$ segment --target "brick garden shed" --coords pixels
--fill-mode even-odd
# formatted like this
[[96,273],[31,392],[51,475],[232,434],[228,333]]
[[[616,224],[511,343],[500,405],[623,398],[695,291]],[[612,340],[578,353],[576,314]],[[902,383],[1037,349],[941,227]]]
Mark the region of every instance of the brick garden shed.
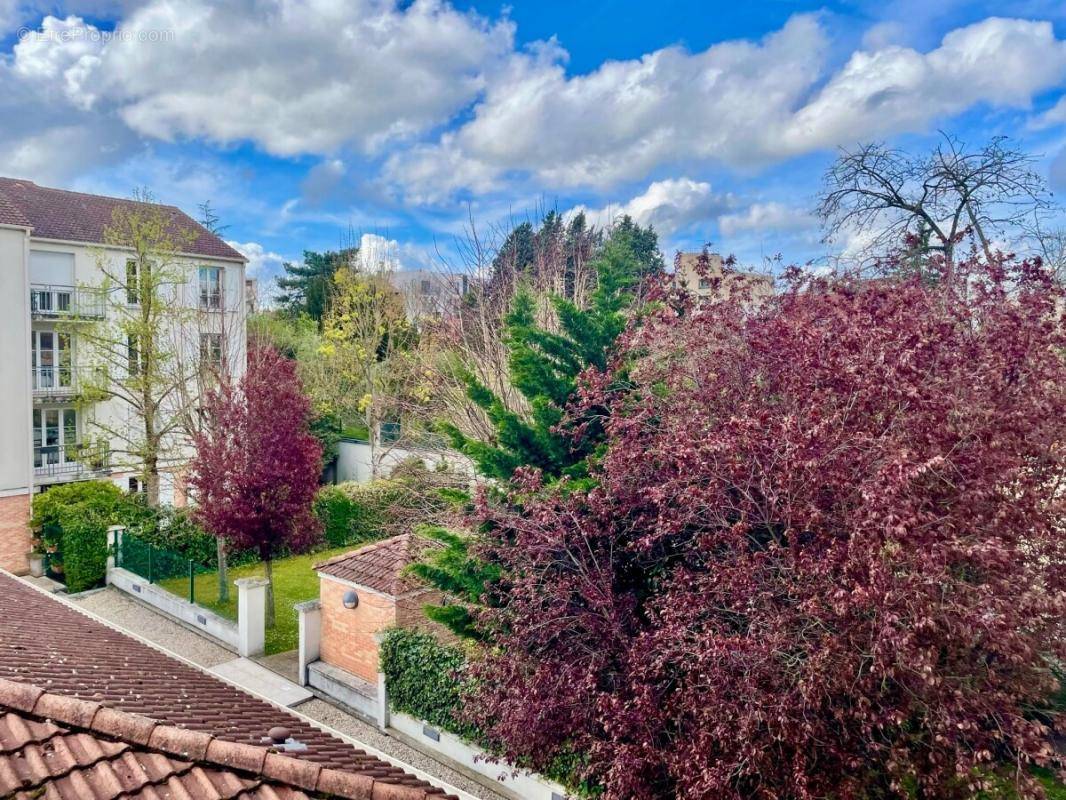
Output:
[[407,566],[420,559],[429,549],[442,547],[439,543],[414,534],[402,534],[336,557],[315,566],[320,582],[319,599],[314,610],[318,617],[319,634],[317,652],[308,661],[317,656],[317,663],[309,664],[312,672],[326,672],[334,679],[343,679],[352,687],[364,682],[367,692],[376,692],[378,676],[378,643],[376,635],[390,627],[420,628],[444,639],[451,638],[450,632],[425,617],[423,606],[445,602],[443,593],[428,586],[407,572]]

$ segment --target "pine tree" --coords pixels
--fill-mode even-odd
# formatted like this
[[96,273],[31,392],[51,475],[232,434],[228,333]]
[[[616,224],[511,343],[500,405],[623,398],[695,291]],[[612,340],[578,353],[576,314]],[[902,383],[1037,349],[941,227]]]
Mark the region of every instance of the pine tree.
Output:
[[305,251],[302,265],[286,261],[283,265],[285,276],[277,278],[277,284],[281,292],[278,297],[279,303],[291,313],[295,315],[305,314],[318,323],[320,329],[329,304],[334,276],[338,269],[351,263],[357,252],[357,248],[347,248],[337,251],[316,252]]
[[614,341],[622,331],[643,268],[632,250],[628,230],[625,236],[610,238],[593,265],[598,282],[586,309],[557,294],[548,298],[560,326],[557,334],[536,324],[537,298],[528,288],[519,289],[504,323],[511,382],[529,404],[529,415],[523,416],[509,409],[497,395],[470,375],[465,376],[468,396],[483,409],[496,430],[493,441],[480,441],[464,435],[452,424],[441,425],[455,447],[471,458],[484,476],[507,481],[519,466],[536,466],[549,481],[564,475],[576,477],[585,473],[584,461],[598,443],[595,428],[578,443],[557,430],[569,402],[576,394],[578,377],[586,368],[606,369]]

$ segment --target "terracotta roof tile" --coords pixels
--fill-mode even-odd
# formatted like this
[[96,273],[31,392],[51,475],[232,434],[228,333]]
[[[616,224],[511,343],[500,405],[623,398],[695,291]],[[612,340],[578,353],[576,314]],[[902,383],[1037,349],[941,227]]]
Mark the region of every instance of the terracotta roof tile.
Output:
[[31,227],[31,223],[17,206],[0,190],[0,225],[15,225],[21,227]]
[[413,534],[402,534],[385,540],[365,546],[355,551],[340,555],[315,565],[315,571],[387,594],[398,596],[424,587],[420,580],[406,571],[408,566],[418,560],[429,550],[442,547],[441,543]]
[[[394,782],[341,772],[264,748],[228,743],[209,736],[205,747],[188,748],[187,730],[158,725],[147,746],[124,740],[114,732],[143,729],[143,725],[130,725],[128,719],[98,711],[96,703],[63,696],[55,703],[51,693],[42,693],[40,706],[50,708],[65,716],[49,721],[34,713],[5,708],[1,698],[18,696],[16,684],[0,678],[0,798],[75,798],[79,800],[119,800],[125,798],[172,800],[230,800],[239,797],[255,800],[424,800],[438,793],[414,781]],[[93,730],[82,730],[77,722],[93,716]],[[191,757],[188,750],[202,751],[204,755]],[[252,757],[251,750],[259,750],[264,757]]]
[[[61,737],[65,743],[64,764],[75,758],[79,771],[62,780],[47,772],[49,797],[112,798],[118,795],[96,792],[102,785],[113,786],[116,752],[102,745],[96,747],[110,766],[98,775],[84,762],[92,748],[86,739],[68,739],[76,734],[118,743],[136,754],[138,767],[147,772],[162,762],[146,762],[150,753],[164,751],[170,759],[190,766],[172,768],[182,776],[178,784],[145,788],[126,795],[140,797],[190,798],[227,797],[217,773],[230,771],[241,776],[243,796],[263,800],[275,795],[249,791],[263,781],[280,785],[287,779],[286,795],[275,786],[269,790],[281,798],[303,800],[311,780],[335,787],[350,786],[362,794],[328,790],[340,797],[370,798],[366,788],[388,784],[404,788],[404,800],[443,796],[442,791],[279,708],[235,688],[213,676],[112,629],[0,571],[0,726],[0,798],[23,791],[3,787],[26,777],[4,761],[22,745],[46,748],[32,753],[43,758]],[[271,727],[286,727],[294,739],[306,745],[306,750],[267,757],[262,741]],[[186,780],[205,781],[213,787],[205,794],[189,793]],[[201,764],[201,773],[192,774],[194,764]]]
[[[105,238],[105,230],[113,224],[115,209],[140,205],[137,201],[42,187],[30,181],[0,177],[0,224],[12,224],[32,227],[32,235],[36,237],[102,244]],[[176,207],[167,205],[154,205],[169,216],[172,234],[181,242],[180,250],[189,254],[225,259],[245,260],[241,254]]]

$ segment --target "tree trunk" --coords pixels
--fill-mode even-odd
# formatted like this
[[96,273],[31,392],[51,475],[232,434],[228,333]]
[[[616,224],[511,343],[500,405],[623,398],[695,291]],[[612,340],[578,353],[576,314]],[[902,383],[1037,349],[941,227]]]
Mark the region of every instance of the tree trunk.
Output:
[[264,561],[265,571],[265,577],[269,582],[266,588],[266,608],[265,612],[266,620],[265,624],[267,628],[274,628],[276,620],[273,578],[272,558],[269,558]]
[[148,506],[152,508],[158,508],[160,503],[160,477],[158,467],[158,458],[153,454],[146,457],[144,466],[146,497]]
[[226,545],[224,541],[221,537],[217,537],[216,542],[218,586],[218,603],[226,603],[229,599],[227,559]]
[[368,440],[370,455],[371,478],[375,481],[378,477],[378,454],[379,432],[376,417],[373,410],[374,403],[372,398],[365,415],[368,432]]

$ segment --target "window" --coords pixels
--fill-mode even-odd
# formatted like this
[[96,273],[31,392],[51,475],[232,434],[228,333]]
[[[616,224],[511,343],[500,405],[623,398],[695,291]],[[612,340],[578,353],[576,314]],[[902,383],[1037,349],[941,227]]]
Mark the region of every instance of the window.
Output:
[[432,284],[430,280],[423,279],[421,282],[421,295],[428,295],[433,293],[432,288]]
[[79,451],[77,413],[74,408],[52,408],[50,409],[33,409],[33,420],[34,467],[37,469],[76,462]]
[[217,369],[221,368],[222,364],[222,334],[212,333],[202,333],[200,337],[200,358],[202,366]]
[[218,311],[222,306],[222,269],[218,267],[200,267],[198,272],[200,297],[200,308]]
[[126,282],[127,304],[131,305],[135,305],[139,304],[139,296],[138,277],[137,262],[131,259],[126,262]]
[[128,375],[133,376],[140,374],[139,353],[139,346],[138,337],[134,334],[127,334],[127,359]]
[[72,375],[69,334],[45,330],[33,330],[31,336],[31,363],[33,379],[33,387],[34,391],[68,389],[72,387]]

